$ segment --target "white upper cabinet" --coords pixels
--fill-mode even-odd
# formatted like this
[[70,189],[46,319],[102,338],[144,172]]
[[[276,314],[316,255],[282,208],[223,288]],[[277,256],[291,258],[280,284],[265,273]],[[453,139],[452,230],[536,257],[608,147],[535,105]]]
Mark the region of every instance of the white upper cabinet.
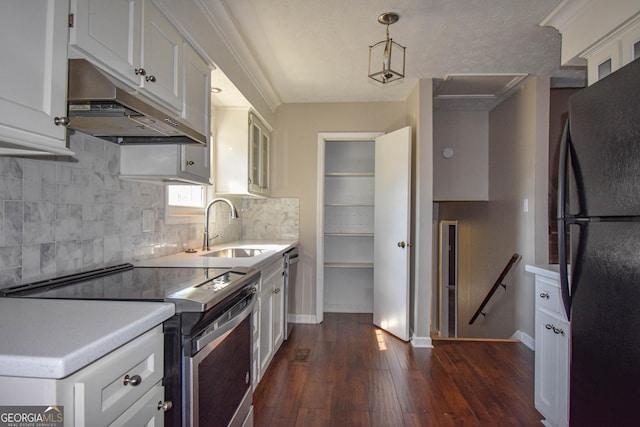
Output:
[[184,101],[182,111],[182,116],[190,125],[203,134],[207,136],[210,125],[210,108],[211,100],[210,95],[211,69],[207,63],[201,58],[189,44],[184,43],[184,68],[183,72],[184,82]]
[[210,145],[205,146],[193,145],[175,145],[171,144],[151,146],[139,145],[121,145],[120,178],[130,179],[169,184],[187,183],[197,185],[210,185]]
[[2,1],[2,12],[0,16],[0,55],[4,59],[0,68],[0,155],[73,155],[66,147],[66,129],[63,122],[66,118],[67,62],[67,36],[68,4],[67,0],[51,0],[32,2],[25,2],[21,0]]
[[144,23],[142,62],[142,68],[138,70],[142,87],[152,95],[169,105],[173,111],[179,112],[182,108],[183,85],[182,81],[183,47],[183,41],[180,34],[167,19],[151,2],[147,0],[144,5],[143,15]]
[[270,136],[270,129],[262,122],[256,116],[249,108],[222,108],[215,111],[216,128],[215,143],[216,147],[215,156],[216,164],[215,169],[216,175],[215,182],[217,194],[245,195],[256,196],[268,196],[270,191],[269,176]]
[[587,61],[588,73],[588,83],[592,84],[610,74],[640,56],[640,2],[636,0],[610,0],[606,1],[564,0],[542,21],[541,25],[547,25],[555,27],[562,34],[562,47],[561,64],[566,65],[580,65]]
[[73,26],[70,30],[69,42],[71,57],[85,57],[127,84],[139,88],[141,92],[175,113],[181,113],[183,106],[183,38],[178,31],[150,0],[72,0]]
[[141,67],[142,29],[142,12],[143,0],[72,0],[73,25],[70,29],[69,37],[70,55],[76,50],[89,55],[99,65],[129,84],[137,86],[140,82],[140,76],[134,72]]

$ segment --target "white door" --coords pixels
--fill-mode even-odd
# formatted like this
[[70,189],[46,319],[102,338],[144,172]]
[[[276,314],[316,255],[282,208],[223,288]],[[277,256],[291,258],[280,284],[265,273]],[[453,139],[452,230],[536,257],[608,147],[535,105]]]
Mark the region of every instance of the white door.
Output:
[[410,231],[411,173],[411,127],[406,127],[376,138],[375,149],[374,265],[374,298],[373,323],[405,341],[409,341],[410,261],[410,247],[409,243]]

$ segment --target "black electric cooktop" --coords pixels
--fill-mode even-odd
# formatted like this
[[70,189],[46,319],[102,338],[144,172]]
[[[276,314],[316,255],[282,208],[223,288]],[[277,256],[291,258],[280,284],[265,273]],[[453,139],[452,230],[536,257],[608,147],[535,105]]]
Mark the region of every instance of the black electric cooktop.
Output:
[[168,301],[176,303],[176,309],[183,311],[205,311],[224,298],[235,289],[250,281],[257,274],[257,270],[244,268],[232,269],[204,268],[135,267],[129,263],[104,268],[16,286],[0,290],[0,296],[42,298],[111,300],[156,301]]

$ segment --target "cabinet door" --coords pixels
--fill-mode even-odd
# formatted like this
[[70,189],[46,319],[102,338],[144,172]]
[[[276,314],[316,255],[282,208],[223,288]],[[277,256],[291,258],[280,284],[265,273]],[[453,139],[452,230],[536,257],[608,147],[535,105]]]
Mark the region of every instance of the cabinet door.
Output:
[[210,155],[209,146],[204,147],[188,145],[182,145],[180,148],[181,152],[180,167],[182,172],[189,175],[193,175],[202,178],[202,182],[210,183]]
[[270,137],[269,132],[264,124],[251,114],[249,124],[249,191],[255,193],[265,195],[269,193],[269,167]]
[[260,169],[261,163],[261,128],[251,114],[250,118],[249,129],[249,191],[257,193],[261,193],[261,187],[260,183],[261,177]]
[[274,283],[273,294],[273,307],[272,311],[273,329],[273,338],[274,342],[273,347],[274,355],[284,340],[284,318],[285,314],[284,305],[284,276],[282,276]]
[[263,288],[258,300],[260,315],[260,373],[263,375],[272,358],[273,354],[273,290],[272,286],[267,286]]
[[566,322],[548,314],[540,309],[536,309],[535,360],[535,406],[552,425],[560,425],[561,421],[567,419],[568,378],[569,326]]
[[2,2],[2,12],[0,16],[0,55],[3,59],[0,71],[0,154],[74,154],[66,148],[66,127],[55,125],[55,117],[66,117],[67,67],[67,38],[68,4],[67,0],[47,0],[31,2],[20,0],[8,0]]
[[210,91],[211,70],[207,64],[195,51],[188,43],[184,43],[184,79],[185,83],[183,108],[182,117],[186,119],[195,129],[205,135],[209,135],[210,111],[211,96]]
[[270,157],[270,135],[264,128],[261,134],[261,143],[260,150],[261,148],[260,167],[260,182],[261,190],[263,194],[268,194],[270,190],[270,171],[269,167]]
[[142,53],[142,64],[145,74],[141,80],[141,86],[153,97],[174,112],[179,113],[182,108],[182,67],[183,43],[181,35],[162,13],[148,0],[144,4],[144,29]]
[[134,72],[140,67],[141,55],[142,25],[142,0],[78,0],[75,2],[73,27],[70,31],[69,47],[77,49],[126,82],[137,87],[140,83],[140,76]]

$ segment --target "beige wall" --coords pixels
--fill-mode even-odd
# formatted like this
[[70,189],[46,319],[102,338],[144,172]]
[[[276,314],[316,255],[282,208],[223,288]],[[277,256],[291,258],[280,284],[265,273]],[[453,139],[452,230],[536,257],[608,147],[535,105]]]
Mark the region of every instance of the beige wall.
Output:
[[413,127],[414,133],[413,137],[412,206],[412,227],[411,256],[412,260],[411,273],[412,282],[411,295],[412,304],[411,325],[413,344],[419,346],[431,346],[430,333],[431,326],[432,286],[436,279],[434,266],[433,235],[433,118],[433,83],[431,79],[420,79],[417,86],[410,95],[407,101],[407,123]]
[[402,102],[386,102],[382,103],[326,103],[304,104],[282,104],[276,112],[276,118],[273,136],[271,171],[272,197],[299,197],[300,217],[300,242],[301,260],[298,270],[296,300],[296,313],[300,316],[308,316],[311,322],[316,314],[316,225],[317,199],[317,140],[319,132],[388,132],[406,126],[406,104]]
[[[439,219],[459,220],[459,335],[471,337],[497,337],[508,338],[517,330],[534,337],[534,295],[533,278],[523,271],[526,263],[542,262],[547,258],[546,231],[548,156],[549,78],[536,78],[528,81],[525,86],[489,113],[489,202],[440,203],[439,208]],[[513,253],[521,254],[522,258],[505,279],[506,291],[500,288],[486,309],[487,318],[480,317],[472,326],[468,325],[469,320]],[[528,211],[524,212],[525,199],[528,204]]]
[[[434,201],[465,201],[488,200],[489,192],[488,187],[488,156],[489,124],[488,117],[489,113],[485,111],[461,112],[434,112],[433,116],[434,152],[433,164],[434,186]],[[453,149],[453,154],[452,158],[445,158],[442,154],[442,150],[447,147]]]

